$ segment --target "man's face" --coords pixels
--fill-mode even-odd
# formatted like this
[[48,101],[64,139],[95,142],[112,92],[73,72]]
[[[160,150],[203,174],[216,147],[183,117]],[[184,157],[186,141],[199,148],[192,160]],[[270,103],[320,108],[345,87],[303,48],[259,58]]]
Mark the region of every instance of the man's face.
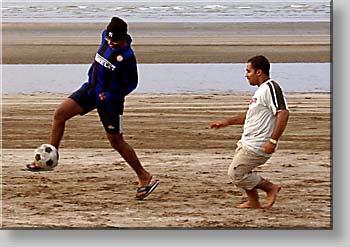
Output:
[[258,75],[256,70],[252,67],[251,63],[248,63],[246,67],[246,71],[245,76],[247,79],[249,83],[249,84],[253,86],[258,85],[259,80],[258,79]]
[[124,40],[114,41],[107,37],[106,36],[106,41],[107,41],[109,46],[111,47],[109,48],[115,49],[120,47],[124,45]]

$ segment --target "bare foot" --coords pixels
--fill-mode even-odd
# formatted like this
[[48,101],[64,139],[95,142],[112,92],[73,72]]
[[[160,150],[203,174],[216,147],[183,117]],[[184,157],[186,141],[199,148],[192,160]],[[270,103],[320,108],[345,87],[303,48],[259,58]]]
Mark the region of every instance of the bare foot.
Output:
[[246,201],[248,202],[245,202],[241,204],[238,206],[237,207],[237,208],[244,209],[250,208],[254,208],[258,209],[263,208],[261,204],[258,202],[252,202]]
[[267,203],[266,208],[268,208],[268,209],[272,207],[275,202],[277,197],[277,193],[281,190],[281,186],[275,185],[274,184],[269,192],[267,192]]

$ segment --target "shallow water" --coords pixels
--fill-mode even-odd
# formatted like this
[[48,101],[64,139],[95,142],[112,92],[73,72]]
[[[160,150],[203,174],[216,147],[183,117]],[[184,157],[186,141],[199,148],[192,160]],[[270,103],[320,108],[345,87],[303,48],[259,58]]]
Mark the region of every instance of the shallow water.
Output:
[[[136,92],[141,93],[203,93],[226,92],[236,92],[255,91],[254,87],[249,86],[244,76],[246,64],[138,64],[139,78],[139,84]],[[2,93],[5,94],[45,92],[58,93],[69,93],[80,87],[81,84],[87,80],[87,72],[90,65],[86,64],[61,64],[39,65],[27,64],[25,65],[3,65]],[[271,77],[279,82],[285,92],[331,92],[331,67],[330,63],[275,63],[271,65]]]

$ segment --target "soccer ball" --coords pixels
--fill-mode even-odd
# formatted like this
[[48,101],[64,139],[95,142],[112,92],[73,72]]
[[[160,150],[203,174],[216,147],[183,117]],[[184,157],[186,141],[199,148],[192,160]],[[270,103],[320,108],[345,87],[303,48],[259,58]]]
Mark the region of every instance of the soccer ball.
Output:
[[49,170],[53,168],[58,165],[58,152],[56,148],[53,145],[49,144],[41,144],[34,152],[34,163],[40,168]]

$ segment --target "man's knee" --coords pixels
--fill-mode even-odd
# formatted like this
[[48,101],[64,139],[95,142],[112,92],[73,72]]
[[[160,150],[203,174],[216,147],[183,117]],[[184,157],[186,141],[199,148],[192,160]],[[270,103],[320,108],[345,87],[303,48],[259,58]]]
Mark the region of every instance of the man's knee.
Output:
[[78,105],[75,101],[69,98],[68,98],[58,107],[54,114],[54,120],[57,121],[63,122],[79,114],[82,114],[84,111],[84,109]]
[[228,175],[231,179],[234,185],[237,185],[235,186],[240,187],[240,183],[247,175],[247,174],[243,166],[242,165],[238,165],[228,171]]
[[63,107],[60,107],[55,111],[54,116],[54,120],[57,121],[62,122],[67,120],[65,111],[63,111],[65,110],[61,108]]

